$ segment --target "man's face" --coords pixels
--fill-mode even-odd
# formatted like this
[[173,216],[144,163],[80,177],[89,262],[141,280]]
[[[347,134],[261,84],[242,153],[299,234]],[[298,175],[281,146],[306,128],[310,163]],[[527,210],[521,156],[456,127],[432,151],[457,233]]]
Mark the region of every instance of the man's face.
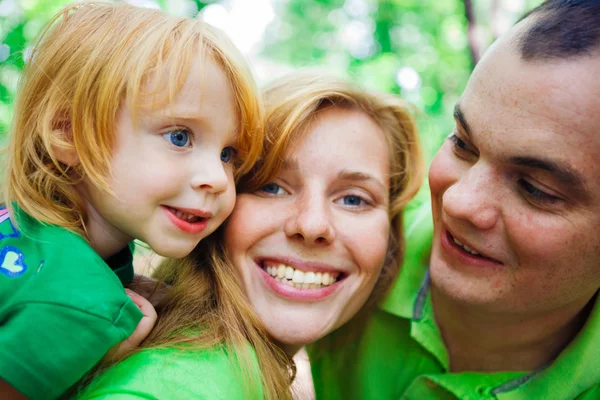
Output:
[[523,62],[506,39],[496,45],[478,66],[457,106],[456,128],[433,160],[429,175],[435,230],[430,268],[432,283],[437,290],[465,304],[485,306],[487,311],[529,313],[583,306],[600,287],[600,81],[597,77],[600,66],[600,56],[571,60]]

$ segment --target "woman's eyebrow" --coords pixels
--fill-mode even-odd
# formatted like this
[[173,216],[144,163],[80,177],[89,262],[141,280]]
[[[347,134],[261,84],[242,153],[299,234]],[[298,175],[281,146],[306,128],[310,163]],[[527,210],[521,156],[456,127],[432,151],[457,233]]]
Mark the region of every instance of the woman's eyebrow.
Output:
[[374,176],[366,173],[355,171],[345,170],[341,170],[338,174],[337,178],[341,180],[362,181],[369,181],[374,183],[378,185],[382,191],[386,191],[388,190],[384,184],[378,179]]

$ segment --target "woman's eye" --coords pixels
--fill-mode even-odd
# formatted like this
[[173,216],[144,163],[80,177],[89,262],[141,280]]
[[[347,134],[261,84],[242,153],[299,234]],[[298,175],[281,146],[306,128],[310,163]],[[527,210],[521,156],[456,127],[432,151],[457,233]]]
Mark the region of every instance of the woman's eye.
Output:
[[364,199],[359,196],[355,195],[347,195],[342,198],[342,200],[343,204],[349,206],[357,207],[365,204],[366,203]]
[[260,190],[266,193],[276,195],[281,195],[286,193],[284,189],[279,185],[275,183],[269,183],[265,185],[260,189]]
[[551,195],[538,188],[526,180],[521,178],[519,181],[520,186],[527,196],[538,202],[544,202],[548,203],[555,202],[561,200],[558,197]]
[[226,163],[230,163],[237,153],[237,151],[232,147],[227,147],[223,149],[222,149],[220,157],[222,162]]
[[177,147],[191,147],[190,133],[187,131],[182,129],[178,129],[169,132],[162,135],[162,137],[173,145]]

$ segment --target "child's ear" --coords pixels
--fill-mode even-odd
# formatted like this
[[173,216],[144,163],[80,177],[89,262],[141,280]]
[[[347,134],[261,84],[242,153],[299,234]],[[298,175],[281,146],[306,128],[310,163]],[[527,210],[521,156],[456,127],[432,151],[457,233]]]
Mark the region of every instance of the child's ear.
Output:
[[80,162],[77,152],[73,143],[73,134],[70,119],[59,116],[58,115],[52,123],[52,150],[57,160],[70,167],[78,166]]

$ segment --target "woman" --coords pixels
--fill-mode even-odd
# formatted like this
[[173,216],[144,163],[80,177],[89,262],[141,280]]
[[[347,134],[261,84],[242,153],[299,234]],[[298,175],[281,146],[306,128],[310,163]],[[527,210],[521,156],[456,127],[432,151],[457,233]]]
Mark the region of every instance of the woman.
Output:
[[[179,398],[198,398],[203,385],[221,386],[202,379],[204,369],[220,370],[224,379],[232,369],[244,372],[252,378],[258,369],[251,362],[236,367],[237,351],[254,349],[263,376],[276,377],[288,388],[290,381],[270,363],[263,360],[275,353],[263,339],[249,333],[261,331],[252,327],[264,324],[266,331],[289,357],[305,344],[313,342],[343,325],[381,297],[397,273],[402,246],[401,215],[404,206],[417,191],[423,175],[421,151],[410,108],[393,96],[365,91],[345,81],[326,77],[313,71],[290,75],[276,82],[266,91],[267,115],[266,143],[259,162],[251,172],[241,177],[236,209],[220,238],[211,241],[210,258],[206,247],[199,248],[187,263],[170,262],[159,267],[158,277],[174,285],[167,307],[159,313],[159,322],[141,351],[118,365],[92,384],[89,398],[134,392],[139,397],[174,398],[182,386],[188,390]],[[248,315],[248,306],[236,282],[240,276],[247,296],[260,320],[249,318],[239,335],[219,336],[230,316]],[[183,349],[179,357],[162,356],[165,347],[186,343],[203,349]],[[211,361],[210,347],[223,348],[231,363]],[[172,360],[196,358],[197,370],[182,368]],[[278,388],[270,391],[277,398],[290,395]],[[214,398],[225,398],[215,389]]]
[[398,272],[403,245],[402,210],[419,188],[423,174],[421,151],[414,122],[409,107],[395,96],[366,91],[347,82],[313,72],[293,73],[273,83],[265,92],[267,114],[266,143],[261,160],[255,170],[242,177],[236,207],[225,227],[224,240],[227,253],[241,276],[247,296],[268,332],[288,355],[292,355],[302,346],[323,337],[346,323],[358,314],[365,304],[374,304],[384,294]]

